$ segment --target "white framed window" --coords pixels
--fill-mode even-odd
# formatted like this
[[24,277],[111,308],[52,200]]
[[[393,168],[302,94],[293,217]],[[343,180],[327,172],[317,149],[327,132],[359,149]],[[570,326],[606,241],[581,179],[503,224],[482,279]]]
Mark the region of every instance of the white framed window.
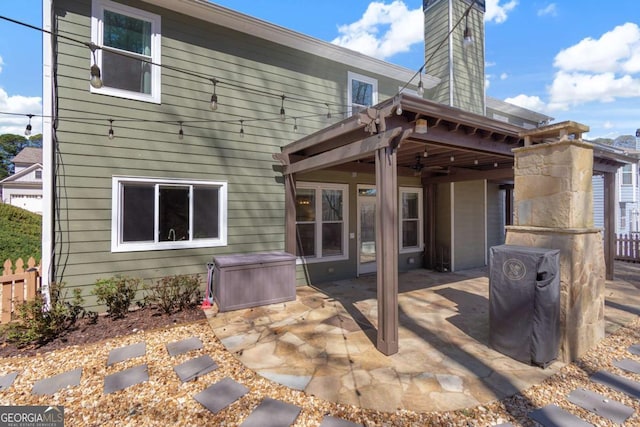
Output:
[[621,171],[622,177],[622,185],[629,185],[629,186],[633,185],[633,165],[631,164],[626,164],[622,167]]
[[307,262],[341,260],[348,258],[348,184],[302,183],[296,185],[296,225],[298,241],[297,250],[297,256]]
[[[161,103],[161,67],[150,63],[161,64],[161,17],[157,15],[107,0],[93,0],[92,7],[91,33],[93,43],[104,48],[96,50],[96,61],[101,70],[103,87],[98,89],[91,87],[91,92],[143,101]],[[93,64],[93,55],[90,60]]]
[[369,107],[378,103],[378,84],[377,80],[370,77],[351,72],[348,72],[348,97],[347,102],[349,114],[350,116],[365,108]]
[[422,188],[400,187],[399,192],[400,230],[399,234],[400,244],[400,252],[410,252],[423,249],[423,231],[422,208]]
[[112,252],[144,251],[159,250],[225,246],[227,242],[227,182],[222,182],[132,177],[112,177]]

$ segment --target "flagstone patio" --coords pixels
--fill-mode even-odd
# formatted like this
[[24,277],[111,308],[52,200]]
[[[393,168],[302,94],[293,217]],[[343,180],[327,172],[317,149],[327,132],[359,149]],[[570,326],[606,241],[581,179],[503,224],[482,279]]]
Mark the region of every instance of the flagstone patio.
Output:
[[[439,273],[426,270],[416,270],[399,275],[399,353],[387,357],[376,349],[377,304],[375,275],[298,288],[296,301],[223,313],[209,310],[209,321],[217,337],[243,364],[266,378],[330,401],[385,411],[404,409],[420,412],[452,410],[471,407],[505,397],[535,384],[556,373],[564,364],[555,362],[545,369],[521,363],[489,348],[489,319],[488,280],[485,268],[457,273]],[[627,282],[607,282],[607,304],[605,314],[608,332],[638,316],[630,307],[639,307],[638,290]]]

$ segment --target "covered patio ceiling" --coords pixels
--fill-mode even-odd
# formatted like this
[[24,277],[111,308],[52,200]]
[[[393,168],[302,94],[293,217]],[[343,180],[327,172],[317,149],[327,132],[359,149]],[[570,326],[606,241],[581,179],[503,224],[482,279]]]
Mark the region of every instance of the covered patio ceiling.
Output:
[[[590,128],[577,123],[565,122],[531,130],[410,95],[402,94],[360,112],[340,122],[285,146],[277,157],[285,164],[285,174],[310,172],[314,170],[323,169],[375,174],[375,150],[380,147],[380,140],[393,134],[397,150],[397,175],[402,176],[419,176],[430,183],[483,179],[505,183],[513,181],[513,149],[534,143],[540,143],[555,140],[569,129],[568,137],[580,138]],[[628,160],[626,156],[597,147],[594,151],[594,173],[614,172]],[[424,133],[415,131],[418,119],[426,121],[427,129]]]

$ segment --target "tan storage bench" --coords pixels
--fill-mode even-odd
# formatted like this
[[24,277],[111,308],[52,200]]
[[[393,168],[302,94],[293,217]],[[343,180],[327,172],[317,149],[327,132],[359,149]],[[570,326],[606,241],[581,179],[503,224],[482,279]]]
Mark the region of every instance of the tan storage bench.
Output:
[[214,269],[214,295],[220,311],[227,311],[294,300],[295,296],[295,256],[284,252],[269,252],[263,253],[238,254],[218,256],[213,257]]

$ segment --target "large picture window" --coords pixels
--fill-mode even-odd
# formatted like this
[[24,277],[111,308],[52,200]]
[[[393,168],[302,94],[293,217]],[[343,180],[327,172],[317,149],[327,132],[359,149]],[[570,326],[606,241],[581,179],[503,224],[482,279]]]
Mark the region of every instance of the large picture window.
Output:
[[227,184],[223,182],[191,181],[138,178],[113,177],[112,236],[112,251],[116,252],[222,246],[226,245],[226,214]]
[[361,110],[371,106],[377,104],[378,100],[378,93],[377,80],[369,77],[350,72],[348,72],[348,103],[349,115],[355,114]]
[[423,241],[422,234],[422,190],[419,188],[400,188],[399,208],[400,212],[400,250],[406,252],[413,250],[421,250]]
[[161,59],[160,48],[160,16],[106,0],[94,0],[92,8],[92,42],[104,48],[96,50],[96,61],[101,70],[104,87],[98,89],[91,87],[92,92],[152,102],[160,103],[160,67],[150,63],[160,64]]
[[296,215],[298,242],[298,256],[308,261],[313,260],[346,259],[348,252],[346,248],[347,238],[347,185],[299,183],[296,190]]

